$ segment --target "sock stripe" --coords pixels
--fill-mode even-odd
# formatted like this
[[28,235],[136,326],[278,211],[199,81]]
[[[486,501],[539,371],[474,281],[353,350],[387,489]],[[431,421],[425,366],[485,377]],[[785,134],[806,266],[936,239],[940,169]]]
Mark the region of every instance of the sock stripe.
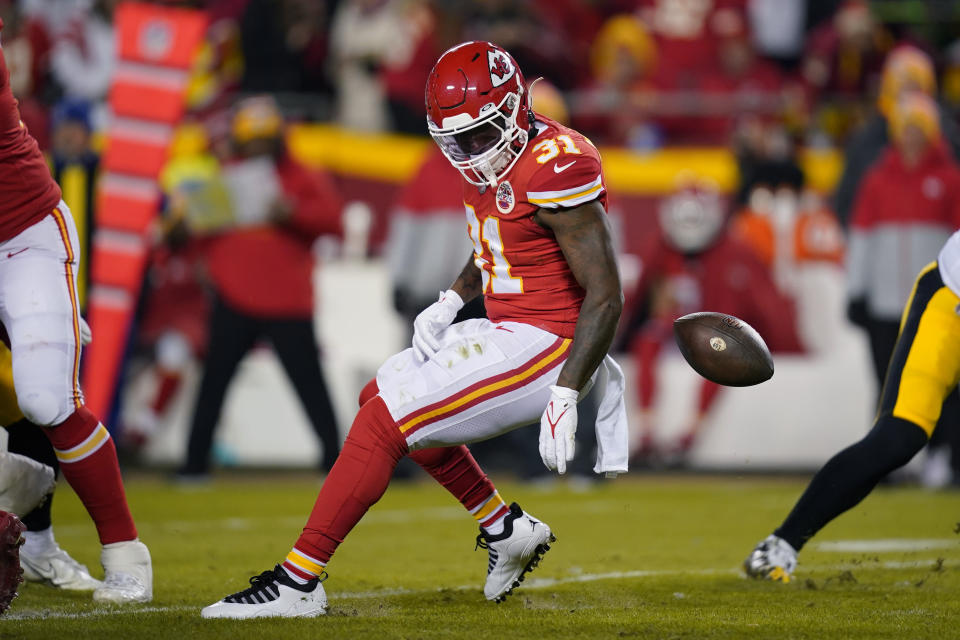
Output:
[[306,555],[294,548],[287,555],[285,559],[284,566],[293,570],[298,570],[308,575],[306,577],[311,578],[319,575],[325,570],[325,564],[316,559]]
[[505,502],[496,490],[490,497],[472,512],[475,519],[482,524],[486,520],[493,514],[505,506]]
[[509,512],[509,508],[504,504],[501,508],[494,512],[491,516],[484,520],[480,522],[481,526],[485,527],[489,527],[502,518],[504,518]]
[[94,454],[106,443],[110,440],[110,434],[102,424],[98,422],[97,426],[87,438],[77,445],[68,449],[63,450],[54,448],[55,454],[59,462],[65,464],[78,462]]

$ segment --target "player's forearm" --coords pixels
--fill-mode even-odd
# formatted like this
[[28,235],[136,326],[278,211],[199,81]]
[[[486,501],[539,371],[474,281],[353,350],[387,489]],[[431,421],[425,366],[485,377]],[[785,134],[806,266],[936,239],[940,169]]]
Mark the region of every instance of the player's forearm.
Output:
[[558,377],[557,385],[577,390],[582,389],[606,355],[612,343],[623,306],[623,298],[619,288],[598,292],[588,291],[581,308],[570,353]]
[[471,253],[466,264],[458,277],[450,288],[460,296],[464,303],[468,302],[482,293],[482,275],[480,270],[476,265],[474,260],[475,256]]

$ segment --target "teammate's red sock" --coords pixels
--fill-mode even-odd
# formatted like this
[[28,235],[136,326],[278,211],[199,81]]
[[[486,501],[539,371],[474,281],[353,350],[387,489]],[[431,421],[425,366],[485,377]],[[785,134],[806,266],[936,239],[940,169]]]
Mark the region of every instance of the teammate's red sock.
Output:
[[114,443],[108,432],[93,414],[84,407],[80,407],[61,424],[43,429],[53,446],[63,474],[84,505],[95,524],[101,543],[106,544],[132,540],[137,537],[137,532],[127,504]]
[[288,573],[303,580],[319,575],[337,547],[367,511],[385,492],[397,463],[408,451],[406,442],[382,400],[378,398],[364,404],[355,419],[338,458],[326,479],[302,533],[283,564]]

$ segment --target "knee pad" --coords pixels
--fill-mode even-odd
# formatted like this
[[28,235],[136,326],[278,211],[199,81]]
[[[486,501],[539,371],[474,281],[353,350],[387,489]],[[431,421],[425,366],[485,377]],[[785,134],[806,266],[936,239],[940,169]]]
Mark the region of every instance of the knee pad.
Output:
[[72,407],[67,407],[68,402],[62,399],[50,389],[42,388],[17,389],[17,402],[26,419],[38,425],[48,427],[58,424],[68,417],[72,411]]

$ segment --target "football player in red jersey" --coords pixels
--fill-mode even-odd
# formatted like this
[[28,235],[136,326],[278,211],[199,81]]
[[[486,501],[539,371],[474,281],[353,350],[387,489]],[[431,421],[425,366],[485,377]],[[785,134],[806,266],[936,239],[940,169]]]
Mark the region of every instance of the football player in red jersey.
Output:
[[4,194],[0,204],[0,319],[10,339],[14,381],[19,408],[28,420],[45,428],[61,466],[62,473],[77,493],[95,523],[102,546],[101,560],[105,571],[104,585],[94,591],[94,599],[103,602],[146,602],[152,598],[152,570],[149,552],[139,539],[127,504],[113,441],[101,422],[85,408],[78,378],[81,344],[80,320],[76,288],[79,242],[73,219],[35,141],[23,125],[11,88],[5,59],[0,48],[0,193]]
[[[386,489],[396,463],[408,454],[457,498],[482,526],[477,543],[490,551],[485,593],[488,600],[502,601],[538,561],[553,539],[551,528],[514,504],[507,506],[464,445],[540,421],[540,454],[546,466],[563,474],[573,456],[578,400],[594,387],[597,396],[598,473],[626,471],[627,434],[622,372],[607,354],[622,308],[622,294],[605,211],[606,195],[599,154],[585,136],[532,112],[522,74],[508,52],[488,42],[467,42],[443,53],[429,76],[426,91],[428,129],[442,151],[463,176],[468,231],[475,248],[455,283],[415,319],[413,346],[387,360],[361,395],[361,406],[338,459],[327,478],[302,534],[282,564],[251,579],[249,587],[203,609],[203,618],[312,617],[326,612],[325,567],[339,544]],[[452,323],[463,303],[484,294],[488,318]]]

